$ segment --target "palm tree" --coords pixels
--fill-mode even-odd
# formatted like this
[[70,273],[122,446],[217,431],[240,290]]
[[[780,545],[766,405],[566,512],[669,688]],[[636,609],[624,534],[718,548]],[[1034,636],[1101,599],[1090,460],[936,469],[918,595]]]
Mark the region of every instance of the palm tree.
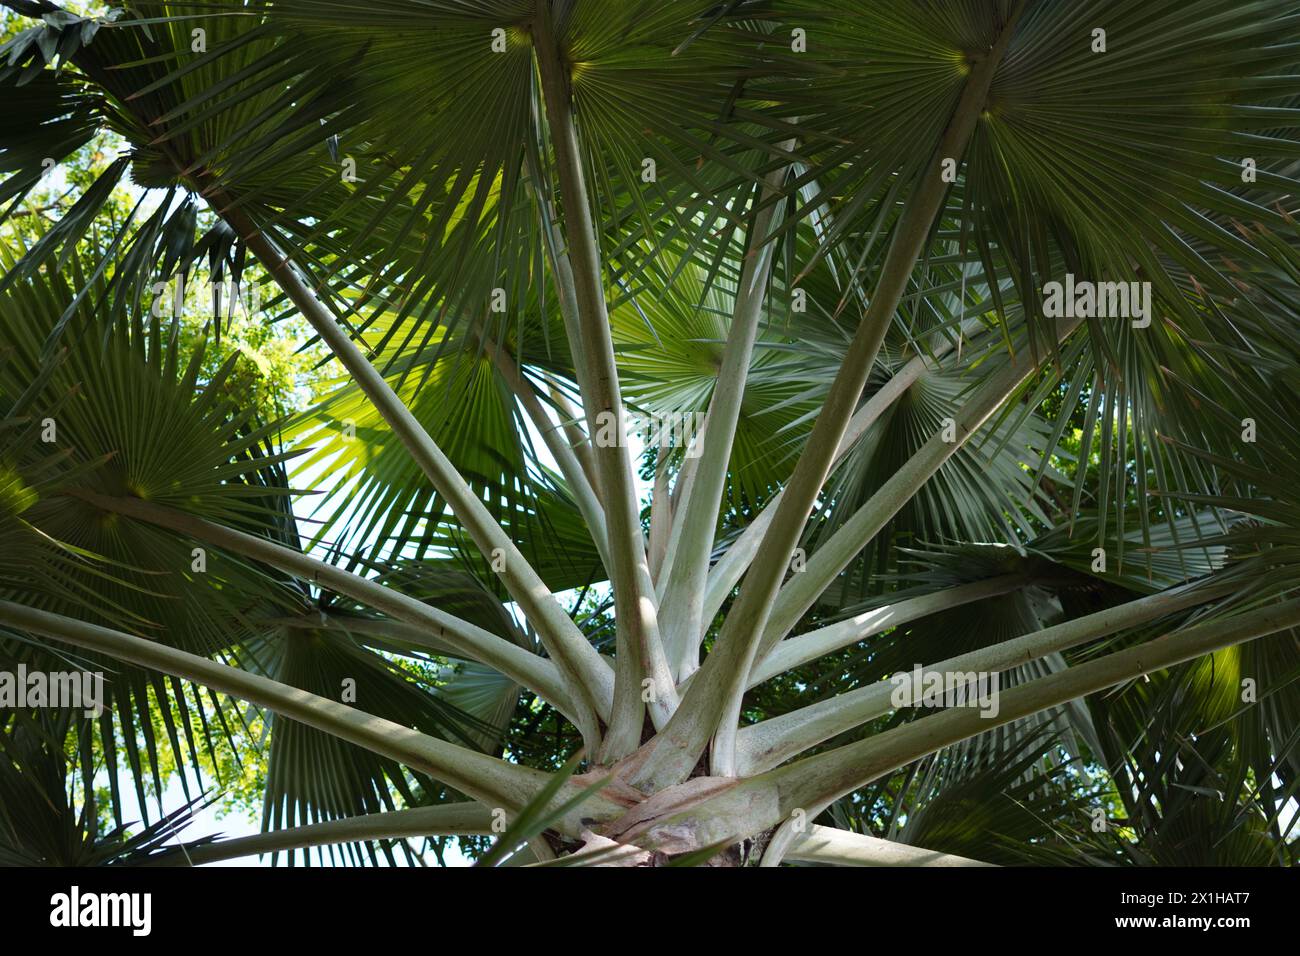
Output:
[[[86,17],[41,0],[3,0],[23,21],[3,48],[0,201],[11,225],[44,175],[107,130],[125,147],[30,244],[6,232],[0,286],[0,650],[9,669],[105,671],[108,706],[97,720],[5,710],[0,860],[187,862],[342,844],[355,862],[412,850],[405,839],[504,834],[489,862],[527,841],[523,859],[634,863],[1291,863],[1300,717],[1297,442],[1297,58],[1300,18],[1280,0],[1086,0],[423,0],[130,3]],[[270,726],[262,836],[164,847],[184,821],[168,816],[131,837],[118,780],[160,795],[165,759],[248,752]],[[338,378],[309,412],[281,417],[252,406],[233,383],[238,355],[214,370],[202,358],[251,287],[265,323],[304,318]],[[182,348],[170,290],[202,273],[227,287],[202,342]],[[629,419],[682,426],[637,446]],[[127,184],[136,205],[106,225],[105,204]],[[947,682],[934,700],[896,674]]]

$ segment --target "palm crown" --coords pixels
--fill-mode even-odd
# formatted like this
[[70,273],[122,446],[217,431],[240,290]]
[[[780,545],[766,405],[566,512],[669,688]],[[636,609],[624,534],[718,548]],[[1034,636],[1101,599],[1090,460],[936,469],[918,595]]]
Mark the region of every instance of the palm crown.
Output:
[[[21,21],[3,49],[0,410],[0,652],[11,667],[107,671],[107,708],[98,719],[7,709],[0,772],[0,858],[17,861],[204,860],[329,844],[412,854],[407,838],[493,834],[538,859],[905,862],[918,846],[945,862],[1293,863],[1287,806],[1297,787],[1297,425],[1296,43],[1300,22],[1283,2],[916,0],[425,0],[130,3],[108,14],[82,17],[42,0],[6,0]],[[160,795],[169,772],[186,788],[265,746],[263,836],[170,849],[185,814],[127,831],[118,780]],[[304,322],[328,380],[301,413],[249,401],[245,359],[222,343],[251,289],[259,324]],[[108,130],[124,144],[42,229],[17,228],[45,175]],[[892,676],[921,667],[959,689],[1001,688],[994,706],[932,706]],[[201,276],[214,291],[209,325],[187,338],[168,296]],[[641,448],[627,419],[686,426]]]

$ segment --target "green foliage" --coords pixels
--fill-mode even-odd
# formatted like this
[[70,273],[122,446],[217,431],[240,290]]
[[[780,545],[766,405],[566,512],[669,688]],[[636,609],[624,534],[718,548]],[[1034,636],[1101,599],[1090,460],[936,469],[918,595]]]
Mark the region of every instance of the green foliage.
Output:
[[[742,719],[754,723],[934,661],[1192,582],[1231,584],[1227,597],[1006,673],[1019,685],[1200,620],[1223,620],[1295,594],[1300,554],[1296,493],[1300,232],[1295,217],[1300,18],[1275,0],[1027,3],[963,157],[934,154],[975,67],[1019,5],[1005,0],[824,0],[607,2],[561,3],[556,33],[578,129],[622,399],[640,414],[707,412],[714,393],[751,240],[774,254],[713,540],[719,558],[788,481],[883,273],[906,204],[946,158],[954,173],[867,379],[866,402],[918,355],[934,358],[836,465],[800,541],[813,556],[1005,369],[1038,368],[884,524],[796,625],[796,634],[895,602],[1014,572],[1020,589],[885,630],[752,689]],[[551,774],[551,785],[492,851],[466,841],[484,864],[548,829],[582,737],[557,709],[508,675],[413,639],[390,618],[320,584],[212,547],[195,566],[198,541],[100,508],[93,496],[138,498],[255,535],[379,582],[539,656],[544,642],[497,577],[496,556],[475,542],[355,377],[343,374],[236,222],[251,223],[337,319],[595,647],[608,655],[616,628],[610,582],[573,482],[540,445],[538,431],[576,425],[564,399],[582,396],[564,268],[576,225],[558,221],[560,171],[534,59],[536,0],[220,3],[131,0],[122,7],[5,18],[0,64],[0,597],[145,636],[332,699],[353,679],[358,709]],[[1294,632],[1210,656],[949,746],[835,803],[823,818],[842,827],[991,861],[1087,864],[1293,864],[1299,710]],[[27,862],[130,862],[176,831],[180,815],[129,826],[118,788],[132,785],[143,812],[176,780],[191,798],[218,789],[226,811],[259,806],[268,830],[464,798],[428,774],[199,687],[15,630],[2,630],[0,666],[74,664],[112,671],[110,708],[99,721],[64,726],[17,714],[0,725],[0,859]],[[1152,324],[1094,317],[1060,344],[1042,307],[1044,285],[1065,278],[1152,283]],[[680,450],[647,448],[640,475],[680,489],[691,467]],[[421,860],[410,844],[379,841],[340,850],[338,861]],[[500,347],[550,421],[539,423],[492,355]],[[921,717],[907,710],[825,742],[824,750]],[[779,209],[771,235],[754,236],[759,210]],[[709,652],[734,594],[702,637]],[[1108,51],[1092,51],[1093,25],[1106,24]],[[763,199],[762,177],[789,169]]]

